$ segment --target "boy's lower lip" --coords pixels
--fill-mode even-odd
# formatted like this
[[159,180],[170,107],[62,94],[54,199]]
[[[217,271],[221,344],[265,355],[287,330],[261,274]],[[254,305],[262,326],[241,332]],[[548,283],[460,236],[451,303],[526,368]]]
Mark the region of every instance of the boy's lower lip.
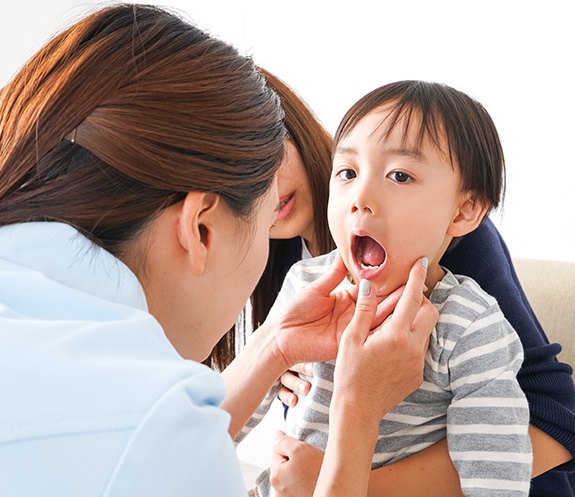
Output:
[[277,214],[276,218],[276,222],[283,220],[291,211],[295,202],[295,196],[296,195],[292,194],[288,196],[284,200],[280,200],[280,208]]
[[353,260],[356,273],[359,279],[363,279],[372,280],[380,276],[383,271],[385,267],[385,262],[381,265],[375,268],[371,269],[364,269],[358,262],[354,256]]

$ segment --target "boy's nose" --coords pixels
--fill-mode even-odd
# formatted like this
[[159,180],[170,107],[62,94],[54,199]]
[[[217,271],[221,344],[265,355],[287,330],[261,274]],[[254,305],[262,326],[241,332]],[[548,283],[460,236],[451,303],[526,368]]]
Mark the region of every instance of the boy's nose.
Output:
[[366,205],[363,205],[357,202],[355,202],[352,206],[352,212],[362,211],[370,214],[374,214],[372,208]]
[[352,214],[359,211],[371,214],[376,214],[377,208],[377,203],[375,199],[372,194],[371,190],[367,184],[357,190],[351,206]]

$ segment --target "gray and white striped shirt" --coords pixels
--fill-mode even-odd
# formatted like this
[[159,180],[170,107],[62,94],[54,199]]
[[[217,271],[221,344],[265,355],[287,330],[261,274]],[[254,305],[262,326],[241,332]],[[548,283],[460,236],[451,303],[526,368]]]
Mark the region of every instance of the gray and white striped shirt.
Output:
[[[428,447],[447,436],[450,456],[459,474],[463,493],[468,496],[528,496],[532,459],[530,439],[528,434],[529,412],[527,401],[516,379],[523,357],[523,350],[518,336],[504,317],[495,299],[484,292],[474,280],[445,271],[447,275],[435,286],[430,299],[441,315],[433,331],[426,357],[423,385],[387,414],[380,423],[379,436],[372,462],[373,469],[392,463]],[[285,429],[287,434],[325,450],[329,424],[329,408],[333,387],[334,361],[315,364],[313,378],[306,378],[313,385],[308,395],[300,397],[297,406],[288,410]],[[335,251],[327,255],[302,261],[290,269],[275,305],[280,307],[284,301],[323,274],[333,262]],[[269,479],[266,471],[258,480],[258,488],[261,496],[269,495]],[[253,425],[267,410],[275,392],[271,392],[249,424]],[[350,285],[346,280],[341,286]]]

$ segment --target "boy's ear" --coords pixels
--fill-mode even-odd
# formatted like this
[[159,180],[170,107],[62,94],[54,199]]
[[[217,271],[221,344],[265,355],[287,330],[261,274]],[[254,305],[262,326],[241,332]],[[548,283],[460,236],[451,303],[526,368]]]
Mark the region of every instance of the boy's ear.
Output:
[[200,275],[204,272],[208,255],[211,248],[212,248],[216,223],[216,212],[220,199],[219,195],[203,192],[189,192],[184,199],[178,223],[178,239],[181,246],[185,252],[189,262],[193,274]]
[[477,228],[483,219],[487,211],[487,206],[482,202],[476,199],[473,195],[469,194],[464,197],[448,229],[447,234],[455,238],[463,236]]

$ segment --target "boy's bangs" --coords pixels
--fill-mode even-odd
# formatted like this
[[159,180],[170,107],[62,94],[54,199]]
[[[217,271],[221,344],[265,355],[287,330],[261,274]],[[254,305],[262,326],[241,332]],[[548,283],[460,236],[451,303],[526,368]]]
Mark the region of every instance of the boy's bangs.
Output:
[[411,135],[416,137],[415,142],[408,145],[417,153],[420,153],[425,140],[428,140],[433,146],[447,157],[453,167],[453,157],[449,135],[445,129],[444,119],[438,106],[427,105],[424,101],[415,101],[405,97],[389,105],[389,113],[381,123],[381,126],[385,128],[381,138],[386,140],[397,127],[401,125],[402,141],[402,145],[407,145],[408,140],[412,131],[415,130],[417,134]]

